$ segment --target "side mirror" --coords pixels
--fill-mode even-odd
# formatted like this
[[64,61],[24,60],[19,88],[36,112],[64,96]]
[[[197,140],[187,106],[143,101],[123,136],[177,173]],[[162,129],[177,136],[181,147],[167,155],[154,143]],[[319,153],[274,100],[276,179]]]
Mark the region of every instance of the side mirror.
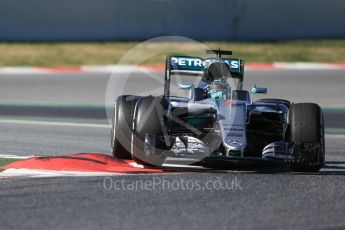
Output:
[[181,89],[186,90],[190,90],[195,86],[193,84],[178,84],[178,88]]
[[266,94],[267,92],[267,88],[263,88],[254,86],[251,90],[251,93],[256,94]]

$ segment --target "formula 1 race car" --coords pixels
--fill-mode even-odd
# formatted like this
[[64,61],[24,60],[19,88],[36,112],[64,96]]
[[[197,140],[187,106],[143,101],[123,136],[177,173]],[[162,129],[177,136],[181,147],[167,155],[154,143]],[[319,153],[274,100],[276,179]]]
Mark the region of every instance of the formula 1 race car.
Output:
[[[281,162],[289,166],[293,171],[319,171],[324,164],[325,155],[324,120],[322,110],[317,104],[309,103],[299,103],[295,104],[283,99],[261,99],[253,102],[252,94],[267,94],[267,88],[253,87],[251,91],[243,90],[244,60],[221,56],[232,55],[232,51],[212,50],[206,52],[217,56],[205,59],[188,56],[168,56],[166,62],[164,92],[162,96],[141,96],[127,95],[119,96],[116,100],[114,109],[112,133],[112,151],[114,157],[122,159],[132,159],[141,164],[160,166],[170,159],[186,164],[199,164],[210,167],[225,162]],[[186,97],[170,96],[170,88],[171,78],[176,75],[195,76],[201,78],[196,88],[194,84],[179,84],[178,88],[190,93]],[[235,82],[232,87],[230,81]]]

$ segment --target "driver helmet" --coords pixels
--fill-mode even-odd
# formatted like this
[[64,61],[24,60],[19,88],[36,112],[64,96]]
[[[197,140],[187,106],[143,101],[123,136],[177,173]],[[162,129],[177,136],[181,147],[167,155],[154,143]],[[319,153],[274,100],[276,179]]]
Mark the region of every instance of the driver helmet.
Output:
[[208,93],[211,99],[218,99],[227,100],[231,98],[231,88],[229,84],[224,80],[216,80],[209,86]]

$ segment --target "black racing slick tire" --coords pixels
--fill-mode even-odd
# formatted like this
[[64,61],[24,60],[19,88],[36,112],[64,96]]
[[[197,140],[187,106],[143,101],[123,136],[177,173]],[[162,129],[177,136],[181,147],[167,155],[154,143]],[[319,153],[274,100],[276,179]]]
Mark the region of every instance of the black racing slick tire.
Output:
[[163,164],[166,157],[163,152],[166,146],[163,140],[159,146],[149,146],[145,143],[145,139],[147,135],[151,135],[153,137],[157,137],[156,140],[162,139],[162,135],[167,134],[166,118],[167,106],[167,102],[164,98],[160,97],[146,96],[148,97],[143,97],[139,100],[135,111],[134,124],[134,129],[132,147],[132,156],[135,161],[140,164],[154,166],[160,166]]
[[115,158],[122,159],[132,159],[131,152],[131,145],[132,133],[133,133],[132,129],[132,125],[134,110],[136,103],[140,98],[136,96],[127,95],[117,97],[115,104],[113,113],[112,126],[111,136],[112,136],[111,144],[112,148],[112,153]]
[[311,145],[310,150],[306,149],[302,150],[301,158],[302,157],[301,162],[294,163],[290,166],[294,171],[313,172],[319,171],[324,164],[325,158],[325,151],[324,128],[324,121],[323,114],[321,108],[317,104],[309,103],[301,103],[297,104],[293,104],[290,109],[289,114],[289,125],[290,125],[288,138],[290,142],[298,144],[302,144],[305,146]]

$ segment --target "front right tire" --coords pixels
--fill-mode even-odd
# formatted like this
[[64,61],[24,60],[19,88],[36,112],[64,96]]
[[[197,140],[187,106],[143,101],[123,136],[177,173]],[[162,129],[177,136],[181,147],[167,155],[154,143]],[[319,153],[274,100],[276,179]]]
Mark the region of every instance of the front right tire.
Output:
[[135,110],[134,125],[134,129],[132,147],[132,156],[135,161],[140,164],[154,166],[162,166],[166,158],[163,151],[167,149],[164,140],[159,142],[159,146],[151,146],[146,143],[146,139],[147,135],[152,135],[155,139],[157,145],[157,140],[162,139],[163,135],[167,135],[166,115],[168,103],[164,98],[160,97],[147,96],[140,99]]
[[301,162],[291,164],[291,168],[295,171],[310,172],[315,172],[320,170],[324,164],[325,158],[325,152],[324,129],[324,121],[323,114],[321,108],[317,104],[309,103],[300,103],[298,104],[293,104],[290,109],[289,114],[289,122],[290,128],[288,138],[289,142],[300,144],[310,144],[313,146],[317,146],[319,147],[309,150],[302,150],[302,158]]
[[111,134],[112,138],[111,141],[112,153],[115,158],[122,159],[132,159],[131,152],[131,141],[133,132],[132,130],[132,126],[134,110],[136,104],[140,97],[128,95],[125,95],[117,97],[114,108],[112,126],[112,130]]

